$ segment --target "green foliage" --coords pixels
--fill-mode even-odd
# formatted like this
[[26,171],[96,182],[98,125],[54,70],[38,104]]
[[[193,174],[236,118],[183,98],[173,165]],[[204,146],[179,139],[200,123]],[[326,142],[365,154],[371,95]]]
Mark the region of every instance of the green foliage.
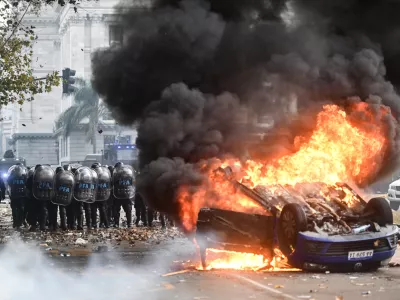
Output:
[[98,94],[92,89],[90,82],[77,78],[76,83],[78,84],[78,88],[73,95],[74,99],[74,104],[62,113],[60,114],[55,123],[56,130],[62,128],[62,132],[65,137],[69,135],[74,128],[82,121],[86,118],[88,118],[88,123],[83,124],[87,140],[92,142],[93,148],[93,153],[96,153],[96,137],[98,125],[101,123],[101,118],[107,115],[107,109],[100,101]]
[[34,100],[34,96],[41,93],[50,92],[53,86],[58,86],[60,83],[59,73],[55,71],[42,78],[37,78],[33,76],[32,64],[33,58],[33,46],[37,39],[33,26],[22,26],[21,22],[26,13],[31,9],[31,3],[24,5],[19,5],[18,2],[9,2],[1,0],[0,16],[0,20],[4,20],[0,27],[0,106],[15,102],[22,104],[26,101]]

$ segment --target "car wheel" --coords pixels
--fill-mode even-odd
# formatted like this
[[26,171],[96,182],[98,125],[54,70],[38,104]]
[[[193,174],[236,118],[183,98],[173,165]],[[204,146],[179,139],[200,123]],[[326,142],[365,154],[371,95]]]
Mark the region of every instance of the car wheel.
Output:
[[365,208],[365,211],[369,212],[373,212],[372,217],[372,221],[377,223],[381,226],[389,225],[393,224],[393,214],[391,208],[389,204],[385,198],[377,197],[378,198],[373,198],[369,200]]
[[280,215],[278,223],[278,237],[280,249],[285,256],[290,255],[295,249],[297,241],[298,233],[307,229],[307,220],[306,215],[303,209],[299,204],[295,203],[291,203],[284,206]]

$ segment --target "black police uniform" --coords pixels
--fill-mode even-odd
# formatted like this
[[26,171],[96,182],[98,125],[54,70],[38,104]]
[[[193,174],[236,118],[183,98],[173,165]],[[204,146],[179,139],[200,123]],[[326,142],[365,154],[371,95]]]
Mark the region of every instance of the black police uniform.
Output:
[[[26,179],[27,171],[25,167],[18,163],[11,172],[7,180],[8,185],[10,188],[10,203],[12,211],[13,224],[13,228],[18,228],[22,226],[24,222],[25,216],[24,207],[25,201],[24,199],[25,197],[21,195],[20,187],[22,187],[22,193],[25,194]],[[17,176],[15,172],[16,168],[20,168],[19,169],[20,174]],[[4,186],[3,180],[0,184],[1,191],[3,191],[1,185]]]
[[[78,201],[73,197],[70,205],[66,207],[67,223],[67,225],[68,229],[72,230],[76,230],[77,228],[77,224],[78,222],[78,227],[79,229],[83,229],[83,214],[81,202]],[[71,171],[74,175],[77,169],[78,168],[71,168]]]
[[34,170],[32,168],[28,173],[28,177],[26,183],[26,192],[27,196],[26,199],[25,208],[26,214],[27,212],[26,219],[27,221],[30,226],[30,231],[35,231],[37,226],[38,221],[37,214],[37,200],[34,198],[33,193],[33,174]]
[[[100,221],[100,227],[104,226],[104,227],[108,228],[109,224],[107,216],[107,201],[95,201],[95,202],[91,204],[91,222],[92,228],[97,228],[97,211],[99,211]],[[93,169],[97,169],[95,168],[101,167],[101,163],[95,163],[90,167]]]
[[[114,199],[112,191],[109,198],[107,201],[107,217],[109,224],[113,224],[114,222]],[[114,168],[114,166],[108,166],[108,168],[112,177]],[[112,190],[112,185],[111,188]]]
[[135,223],[137,227],[139,223],[141,221],[142,221],[144,226],[147,226],[147,214],[146,207],[143,200],[142,196],[138,193],[136,191],[134,201],[134,205],[136,217]]
[[[120,213],[121,207],[122,207],[126,215],[127,221],[127,227],[130,228],[132,224],[132,200],[130,199],[119,199],[114,197],[113,201],[114,201],[113,205],[114,215],[114,227],[119,227],[120,217]],[[116,168],[120,167],[122,165],[123,167],[123,162],[119,162],[115,164],[113,173],[114,172],[116,172]]]
[[[58,229],[57,214],[59,212],[61,229],[63,230],[67,230],[66,213],[66,207],[61,205],[59,205],[55,204],[51,202],[48,204],[49,216],[49,229],[53,231],[54,231]],[[56,174],[60,172],[65,168],[61,167],[57,167],[56,172]]]
[[[33,201],[32,205],[33,207],[32,214],[33,212],[32,219],[32,223],[35,223],[34,224],[31,228],[32,231],[36,230],[36,226],[37,222],[33,222],[33,218],[34,219],[39,222],[39,227],[41,231],[45,231],[46,229],[46,225],[48,218],[48,201],[43,201],[36,199],[33,195]],[[27,184],[31,186],[33,192],[33,176],[32,176],[31,181],[32,179],[32,182]],[[40,164],[35,166],[35,171],[40,167],[42,166]]]

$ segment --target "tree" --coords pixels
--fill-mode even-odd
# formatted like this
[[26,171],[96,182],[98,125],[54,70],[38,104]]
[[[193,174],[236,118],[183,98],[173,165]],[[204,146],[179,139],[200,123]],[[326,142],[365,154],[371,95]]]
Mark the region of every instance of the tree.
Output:
[[65,137],[69,136],[72,130],[86,118],[88,118],[88,123],[80,124],[84,126],[87,141],[91,142],[93,146],[93,153],[97,153],[96,144],[96,134],[98,130],[98,126],[101,122],[101,119],[107,115],[107,110],[103,103],[101,103],[98,95],[92,88],[90,82],[82,79],[77,79],[76,82],[78,87],[77,91],[73,94],[74,104],[62,113],[60,114],[55,123],[56,130],[62,128],[62,133]]
[[21,22],[27,12],[35,6],[31,4],[36,2],[24,2],[0,0],[0,31],[0,106],[16,102],[23,104],[24,102],[33,100],[35,95],[45,92],[50,92],[53,86],[58,86],[60,81],[58,72],[54,71],[43,78],[37,78],[33,76],[32,64],[33,54],[33,46],[37,38],[32,26],[22,26]]

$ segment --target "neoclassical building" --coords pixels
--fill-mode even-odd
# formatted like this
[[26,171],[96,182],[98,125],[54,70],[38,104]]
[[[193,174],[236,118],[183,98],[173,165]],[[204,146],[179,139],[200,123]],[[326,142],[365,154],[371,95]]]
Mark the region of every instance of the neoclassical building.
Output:
[[[122,42],[122,30],[114,21],[116,17],[114,7],[118,4],[118,0],[99,0],[97,1],[84,1],[78,7],[77,12],[71,5],[48,7],[44,8],[39,16],[33,15],[25,16],[24,21],[26,25],[34,26],[38,39],[34,49],[35,58],[33,64],[34,74],[38,77],[43,77],[55,70],[60,71],[67,67],[76,70],[77,76],[91,79],[91,55],[96,49]],[[58,115],[72,105],[72,97],[63,97],[61,87],[56,87],[49,93],[37,95],[34,100],[23,105],[22,110],[16,105],[7,107],[7,112],[13,117],[1,126],[2,138],[1,144],[3,152],[10,147],[15,150],[16,155],[25,157],[28,165],[43,163],[57,164],[64,161],[82,161],[86,155],[93,152],[91,144],[86,141],[79,125],[69,138],[65,138],[58,132],[54,132],[54,122]],[[114,120],[110,119],[104,121],[105,125],[101,128],[102,132],[97,139],[97,153],[102,153],[105,142],[109,143],[120,135],[127,136],[134,142],[137,132],[132,128],[126,128],[116,127]],[[138,9],[148,6],[150,1],[137,0]]]

